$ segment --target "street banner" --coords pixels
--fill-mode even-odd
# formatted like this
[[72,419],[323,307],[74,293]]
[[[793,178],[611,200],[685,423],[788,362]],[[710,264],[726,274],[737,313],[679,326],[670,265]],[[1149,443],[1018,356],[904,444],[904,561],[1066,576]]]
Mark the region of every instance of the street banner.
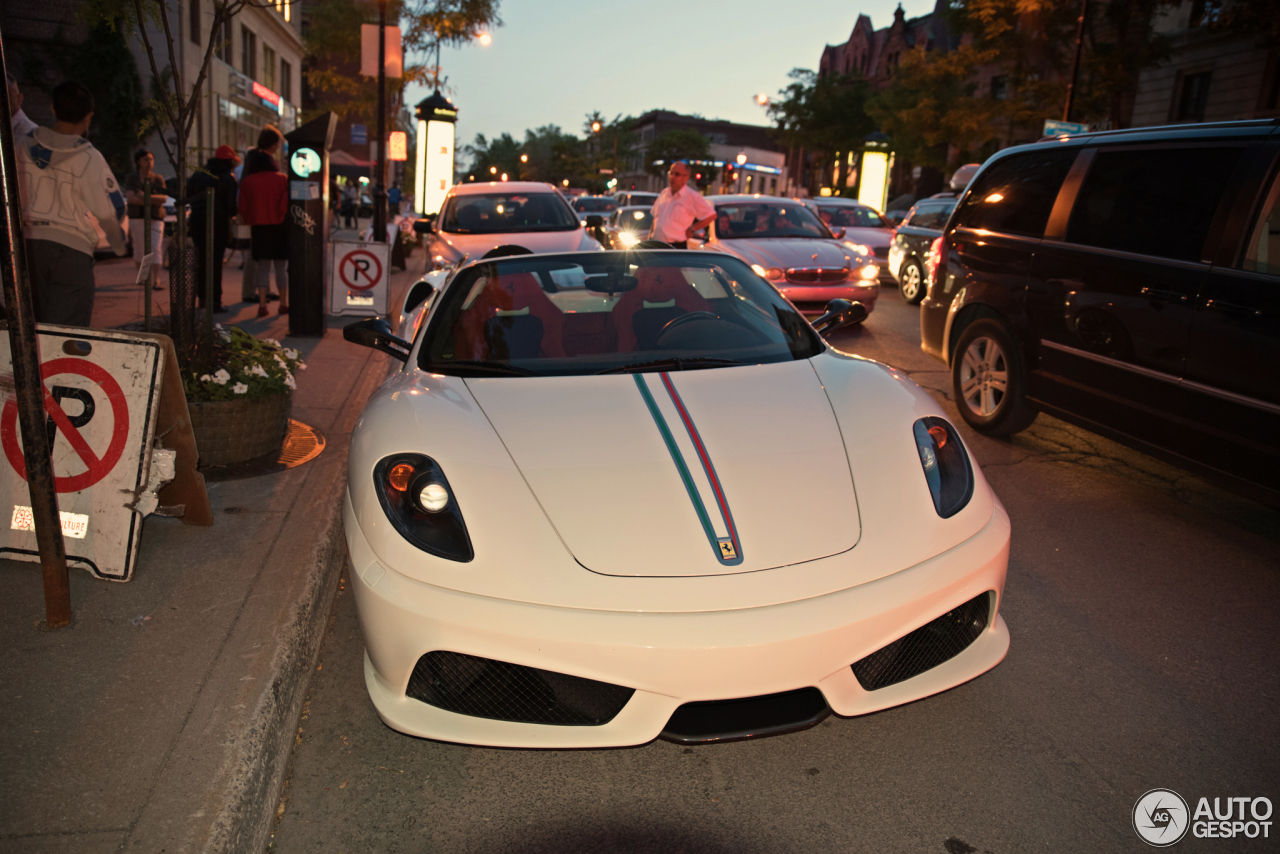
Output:
[[[51,439],[54,480],[68,562],[106,580],[128,581],[134,572],[143,516],[157,507],[156,493],[166,480],[173,479],[174,451],[152,452],[165,363],[164,350],[156,337],[78,328],[39,325],[38,332],[46,426]],[[15,400],[9,395],[0,408],[0,443],[4,457],[0,468],[0,556],[39,562]],[[0,375],[13,378],[6,330],[0,330]],[[153,455],[157,468],[153,478]]]
[[[389,313],[390,244],[368,241],[336,241],[332,242],[333,259],[330,268],[330,315],[385,316]],[[392,229],[389,236],[394,240],[397,235]]]

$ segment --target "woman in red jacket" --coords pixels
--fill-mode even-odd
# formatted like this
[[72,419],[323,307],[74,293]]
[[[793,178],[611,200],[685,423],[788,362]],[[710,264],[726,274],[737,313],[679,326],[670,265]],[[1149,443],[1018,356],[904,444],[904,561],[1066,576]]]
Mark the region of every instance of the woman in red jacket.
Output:
[[288,236],[285,221],[288,203],[288,178],[280,170],[271,154],[279,148],[282,137],[274,127],[268,125],[259,133],[258,148],[248,151],[240,185],[238,206],[241,222],[250,226],[252,256],[256,262],[256,287],[259,300],[258,317],[266,316],[270,269],[274,266],[277,291],[279,295],[279,314],[288,314],[288,291],[286,273],[288,254]]

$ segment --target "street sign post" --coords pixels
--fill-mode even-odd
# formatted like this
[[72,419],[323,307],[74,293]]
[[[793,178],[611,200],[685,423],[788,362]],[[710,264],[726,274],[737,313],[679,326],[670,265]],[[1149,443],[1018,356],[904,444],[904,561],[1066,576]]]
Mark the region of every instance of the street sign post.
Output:
[[386,243],[358,241],[333,241],[330,289],[330,315],[387,316],[389,309],[390,245]]

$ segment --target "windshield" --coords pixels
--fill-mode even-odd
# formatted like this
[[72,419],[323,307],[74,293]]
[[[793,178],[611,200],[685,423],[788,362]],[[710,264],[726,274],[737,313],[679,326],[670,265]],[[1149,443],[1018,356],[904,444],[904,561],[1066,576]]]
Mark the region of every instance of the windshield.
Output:
[[652,214],[649,208],[625,208],[620,210],[617,219],[617,228],[623,230],[648,232],[652,225]]
[[573,230],[581,225],[561,197],[556,193],[496,194],[456,195],[450,199],[441,218],[443,231],[468,234],[483,234]]
[[678,251],[644,251],[521,256],[484,261],[462,270],[440,296],[420,350],[418,365],[424,371],[461,376],[533,376],[681,370],[806,359],[824,350],[823,341],[785,299],[741,261],[721,254]]
[[867,207],[835,206],[819,206],[819,213],[823,221],[831,227],[859,227],[886,228],[890,227],[875,209]]
[[611,200],[600,198],[579,198],[572,201],[572,206],[577,212],[598,213],[606,213],[614,211],[617,205]]
[[632,193],[627,196],[626,201],[627,205],[638,205],[651,206],[658,198],[658,194],[640,193]]
[[812,212],[799,203],[748,202],[716,205],[716,235],[720,240],[792,237],[830,239],[832,235]]

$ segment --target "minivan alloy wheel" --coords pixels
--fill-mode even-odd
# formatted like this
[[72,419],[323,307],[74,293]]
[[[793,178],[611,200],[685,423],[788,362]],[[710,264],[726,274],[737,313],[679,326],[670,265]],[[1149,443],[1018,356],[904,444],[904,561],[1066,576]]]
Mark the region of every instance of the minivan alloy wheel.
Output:
[[978,415],[988,417],[994,415],[1008,390],[1009,377],[1006,356],[998,343],[990,337],[980,337],[972,341],[964,352],[960,372],[961,388],[965,404]]

